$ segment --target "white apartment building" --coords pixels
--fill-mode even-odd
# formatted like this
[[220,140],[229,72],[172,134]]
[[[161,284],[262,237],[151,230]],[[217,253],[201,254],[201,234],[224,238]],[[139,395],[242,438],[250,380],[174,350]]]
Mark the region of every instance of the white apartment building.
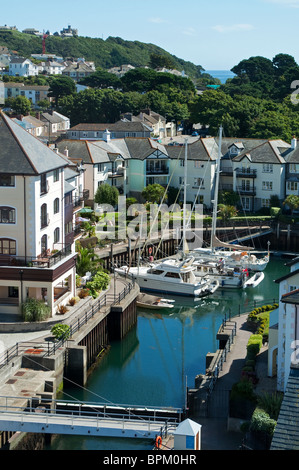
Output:
[[54,316],[58,305],[67,303],[69,299],[75,295],[75,257],[73,227],[74,215],[72,203],[72,194],[75,189],[65,181],[65,172],[69,164],[65,158],[45,145],[2,113],[0,119],[0,141],[6,145],[0,145],[0,312],[11,313],[20,313],[22,304],[28,298],[33,297],[47,302]]

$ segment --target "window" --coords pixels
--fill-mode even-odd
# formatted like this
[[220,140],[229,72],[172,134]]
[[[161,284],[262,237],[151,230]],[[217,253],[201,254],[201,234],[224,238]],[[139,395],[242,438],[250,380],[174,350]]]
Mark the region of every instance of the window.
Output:
[[40,178],[40,186],[41,184],[40,192],[41,196],[42,194],[46,194],[48,191],[47,178],[47,174],[45,173],[46,174],[42,174]]
[[299,171],[299,165],[295,164],[289,164],[289,172],[292,173],[298,173]]
[[65,224],[65,235],[67,235],[73,232],[73,226],[72,222],[67,222],[69,223]]
[[54,214],[57,214],[59,211],[59,198],[56,198],[54,201]]
[[105,164],[103,163],[99,164],[98,163],[97,168],[98,172],[103,172],[105,169]]
[[269,208],[270,206],[270,199],[262,199],[262,207],[264,207]]
[[287,189],[293,191],[297,191],[298,189],[298,182],[290,181],[288,182],[287,183]]
[[48,219],[47,208],[47,204],[43,204],[41,207],[41,228],[43,228],[47,226],[48,224]]
[[10,207],[0,207],[0,223],[5,224],[14,224],[16,223],[15,216],[15,209],[14,209]]
[[58,243],[60,238],[60,229],[58,228],[57,227],[54,231],[54,243]]
[[184,177],[179,177],[179,184],[182,185],[184,184]]
[[48,244],[47,235],[43,235],[41,239],[41,252],[42,254],[46,254],[47,252]]
[[204,166],[201,161],[196,161],[198,160],[194,161],[194,166],[195,168],[199,168],[204,167]]
[[169,272],[167,272],[165,276],[166,277],[178,279],[180,279],[180,277],[179,273]]
[[273,188],[273,182],[271,181],[263,181],[262,184],[262,189],[264,190],[271,191]]
[[4,239],[0,239],[0,254],[7,255],[16,255],[16,241],[11,239],[6,239],[2,238]]
[[203,188],[204,184],[204,179],[200,178],[194,178],[194,185],[192,186],[198,187],[202,187],[200,188],[205,189]]
[[54,182],[58,182],[59,180],[59,169],[57,169],[53,171]]
[[263,164],[263,172],[268,173],[273,173],[273,164],[272,164],[267,163]]
[[185,166],[185,160],[180,160],[180,166],[183,167]]
[[15,185],[15,177],[12,175],[0,174],[0,187],[14,187]]

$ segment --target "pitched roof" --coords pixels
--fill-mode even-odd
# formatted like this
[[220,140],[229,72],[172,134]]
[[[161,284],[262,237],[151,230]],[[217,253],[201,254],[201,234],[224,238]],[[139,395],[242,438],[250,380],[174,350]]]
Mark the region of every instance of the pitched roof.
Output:
[[[218,153],[218,145],[213,137],[211,138],[200,138],[191,143],[188,144],[188,160],[213,161],[217,159]],[[179,158],[184,159],[185,151],[183,148],[184,146],[183,144],[180,146],[172,146],[170,145],[166,146],[169,157],[174,159]]]
[[273,282],[278,283],[279,283],[299,273],[299,268],[295,270],[278,279],[277,279]]
[[272,440],[270,450],[299,450],[299,373],[299,369],[291,368],[279,415]]
[[124,132],[150,132],[150,128],[140,121],[124,121],[122,120],[115,123],[81,123],[71,128],[70,131],[103,131],[108,130],[111,132],[115,131]]
[[261,163],[284,164],[285,160],[282,156],[282,152],[287,150],[291,146],[285,142],[281,140],[269,140],[255,147],[250,150],[246,149],[237,156],[232,159],[232,161],[237,162],[242,161],[246,157],[248,157],[252,163]]
[[38,175],[67,165],[66,161],[60,156],[35,137],[29,133],[22,127],[1,112],[0,115],[0,173],[19,175]]

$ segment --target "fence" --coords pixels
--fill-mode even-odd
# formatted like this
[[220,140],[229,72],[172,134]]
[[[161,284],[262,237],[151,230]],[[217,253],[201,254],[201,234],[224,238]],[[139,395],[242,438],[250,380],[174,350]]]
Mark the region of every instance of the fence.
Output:
[[[67,340],[57,340],[55,341],[50,341],[38,343],[34,342],[24,342],[18,343],[0,354],[0,369],[9,363],[13,359],[18,356],[28,353],[32,353],[41,354],[45,357],[53,355],[59,348],[63,347]],[[120,303],[133,289],[135,285],[135,281],[133,279],[121,292],[115,295],[111,294],[106,294],[93,303],[91,307],[87,310],[76,320],[69,325],[70,329],[70,336],[72,336],[78,331],[102,308],[109,305],[109,307]]]

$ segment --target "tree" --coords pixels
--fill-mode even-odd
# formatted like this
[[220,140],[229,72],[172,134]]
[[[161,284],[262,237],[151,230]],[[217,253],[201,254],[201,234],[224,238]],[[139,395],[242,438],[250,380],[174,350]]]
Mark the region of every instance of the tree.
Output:
[[49,90],[48,97],[54,97],[55,99],[56,107],[58,104],[58,102],[60,98],[76,93],[76,86],[74,81],[70,78],[65,76],[60,76],[62,77],[52,78],[50,82],[50,86]]
[[101,261],[97,255],[95,255],[94,250],[90,248],[85,248],[80,245],[77,248],[76,271],[79,276],[83,276],[88,272],[96,272],[98,268],[99,269],[101,262]]
[[220,204],[218,206],[220,216],[224,222],[225,223],[233,217],[235,217],[236,216],[238,211],[237,210],[235,206]]
[[[142,197],[147,201],[153,203],[160,203],[162,199],[165,192],[165,191],[164,187],[158,184],[151,184],[146,187],[142,192]],[[166,194],[165,199],[167,199],[167,195]]]
[[99,69],[94,73],[92,74],[88,77],[86,77],[80,81],[80,84],[87,86],[89,86],[95,88],[107,88],[111,87],[115,89],[121,87],[121,82],[119,78],[114,74],[108,72],[104,70]]
[[6,105],[7,106],[11,107],[17,114],[26,115],[30,114],[31,108],[31,102],[27,97],[23,96],[19,96],[15,98],[10,98],[5,101]]
[[106,182],[98,187],[97,191],[95,195],[94,200],[97,204],[104,205],[106,204],[111,206],[114,207],[117,205],[119,196],[119,192],[115,186],[112,186]]
[[152,53],[151,55],[150,53],[150,58],[149,67],[153,68],[153,69],[166,67],[165,68],[171,69],[175,68],[174,63],[168,56],[156,53]]
[[291,210],[291,214],[293,217],[293,213],[299,206],[299,196],[297,196],[292,194],[288,196],[287,197],[282,204],[288,206]]

